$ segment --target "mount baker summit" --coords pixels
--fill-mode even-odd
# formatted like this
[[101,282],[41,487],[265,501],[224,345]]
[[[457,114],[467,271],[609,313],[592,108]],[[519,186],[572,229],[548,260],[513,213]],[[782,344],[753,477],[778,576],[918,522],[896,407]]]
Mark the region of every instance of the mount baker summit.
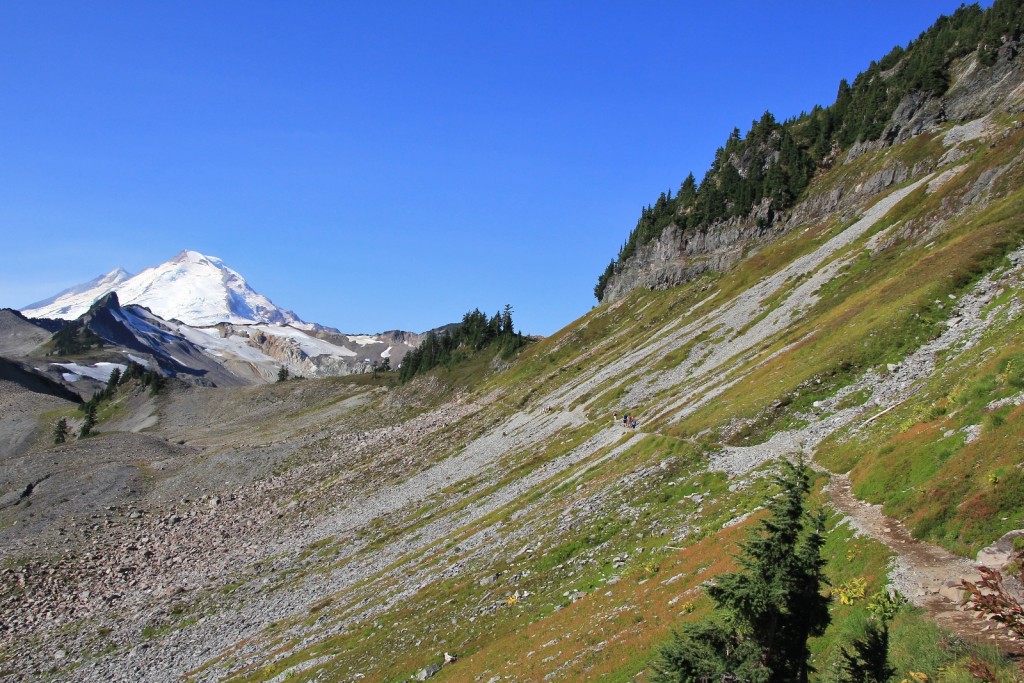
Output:
[[[19,329],[20,338],[36,340],[7,358],[59,381],[74,383],[77,391],[89,391],[87,378],[97,379],[110,373],[109,368],[132,361],[159,367],[164,374],[196,383],[221,386],[272,381],[283,368],[293,375],[315,377],[365,372],[386,360],[396,368],[406,353],[420,344],[422,334],[394,330],[375,334],[349,334],[301,319],[293,312],[280,307],[248,285],[244,277],[218,258],[187,249],[166,262],[133,275],[120,268],[21,309],[5,312],[3,326]],[[51,346],[50,335],[68,328],[102,341],[87,353],[64,362]]]

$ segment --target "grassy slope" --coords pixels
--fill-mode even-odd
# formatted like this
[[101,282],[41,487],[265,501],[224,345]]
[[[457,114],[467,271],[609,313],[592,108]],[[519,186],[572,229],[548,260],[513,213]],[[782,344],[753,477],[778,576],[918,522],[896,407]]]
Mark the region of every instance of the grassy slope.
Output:
[[[702,581],[732,566],[730,557],[746,523],[730,524],[758,507],[768,489],[764,479],[733,480],[705,470],[706,456],[723,442],[756,443],[801,421],[801,413],[870,369],[884,368],[937,333],[948,314],[950,295],[956,297],[1021,241],[1020,155],[1024,134],[1017,131],[992,148],[978,144],[959,175],[935,192],[916,191],[846,253],[855,255],[839,277],[820,290],[817,304],[768,341],[755,360],[733,362],[730,376],[742,378],[718,398],[679,420],[664,414],[652,425],[665,435],[626,434],[615,458],[603,450],[533,488],[527,495],[463,527],[447,540],[403,558],[351,591],[311,605],[308,616],[265,633],[267,653],[280,652],[280,660],[241,671],[238,680],[266,680],[287,671],[293,680],[402,680],[453,650],[461,661],[440,671],[436,680],[488,680],[497,675],[535,681],[553,673],[558,680],[635,680],[672,626],[701,614],[709,606],[697,588]],[[951,358],[921,394],[857,434],[841,433],[824,445],[819,459],[839,472],[852,468],[856,492],[908,521],[917,534],[960,552],[973,552],[1021,522],[1024,482],[1016,466],[1021,444],[1020,407],[991,408],[992,400],[1018,394],[1024,382],[1024,359],[1019,322],[1006,320],[977,346]],[[835,221],[791,231],[723,277],[709,277],[666,292],[636,292],[613,305],[602,307],[523,353],[513,368],[482,381],[459,375],[457,380],[499,400],[471,419],[492,425],[516,408],[544,409],[544,399],[663,332],[691,322],[846,227]],[[942,641],[922,617],[908,610],[893,629],[900,671],[918,670],[943,680],[963,680],[964,663],[973,655],[961,644]],[[887,551],[839,525],[826,546],[832,583],[839,586],[856,578],[866,579],[869,593],[884,584]],[[548,464],[592,436],[595,428],[585,425],[506,457],[507,475],[459,505],[482,500],[497,487]],[[868,155],[819,179],[817,193],[866,176],[903,154],[908,165],[942,153],[936,138],[923,138],[885,155]],[[835,606],[829,633],[814,644],[815,660],[823,678],[835,670],[839,648],[858,632],[866,618],[863,600],[852,606]],[[629,377],[603,381],[574,404],[553,406],[557,411],[582,406],[592,420],[602,420],[628,396]],[[989,204],[922,238],[956,208],[986,169],[1007,166]],[[401,576],[432,568],[456,567],[391,607],[383,600]],[[380,529],[368,552],[421,527],[429,509],[401,512],[390,529]],[[649,372],[673,368],[716,337],[713,330],[650,361]],[[353,619],[332,636],[325,629],[375,604],[382,608],[373,618]],[[498,552],[480,553],[471,540],[494,530]],[[893,226],[881,248],[867,249],[869,238]],[[639,415],[655,413],[660,396],[638,406]],[[968,444],[962,428],[980,424],[980,437]],[[440,491],[434,511],[445,510],[446,491]],[[1007,290],[999,299],[1004,302],[1020,293]]]

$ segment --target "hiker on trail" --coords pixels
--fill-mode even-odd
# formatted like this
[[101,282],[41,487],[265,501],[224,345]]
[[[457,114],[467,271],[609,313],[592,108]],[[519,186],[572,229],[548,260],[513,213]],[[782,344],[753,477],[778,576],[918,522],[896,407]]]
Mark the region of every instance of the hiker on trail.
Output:
[[617,412],[615,413],[613,413],[613,423],[618,421],[618,419]]
[[624,426],[628,426],[629,416],[628,414],[624,414],[623,419],[623,424]]
[[638,424],[638,419],[637,421],[634,417],[631,422],[631,426],[634,430],[637,428]]

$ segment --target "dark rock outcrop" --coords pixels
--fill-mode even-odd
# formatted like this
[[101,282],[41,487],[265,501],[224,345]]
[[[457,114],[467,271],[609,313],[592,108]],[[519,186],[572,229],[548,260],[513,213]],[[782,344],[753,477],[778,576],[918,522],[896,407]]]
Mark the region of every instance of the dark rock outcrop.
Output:
[[718,272],[728,269],[742,257],[747,247],[775,234],[778,230],[772,226],[737,219],[695,231],[685,231],[675,225],[669,226],[659,238],[639,248],[623,270],[612,277],[606,289],[603,301],[614,301],[636,288],[665,289],[693,279],[707,272]]

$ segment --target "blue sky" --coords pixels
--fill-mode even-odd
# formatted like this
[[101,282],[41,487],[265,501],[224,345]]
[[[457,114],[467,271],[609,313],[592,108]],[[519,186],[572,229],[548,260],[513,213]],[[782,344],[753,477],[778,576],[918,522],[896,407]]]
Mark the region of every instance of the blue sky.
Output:
[[781,120],[833,101],[839,79],[850,79],[897,44],[905,45],[960,1],[832,2],[348,2],[60,3],[41,1],[0,3],[0,232],[0,306],[20,307],[119,266],[136,273],[189,247],[221,258],[259,291],[303,318],[352,332],[423,330],[455,320],[474,306],[491,313],[511,302],[520,330],[549,335],[591,309],[593,284],[635,224],[641,208],[692,172],[700,179],[733,126],[745,131],[767,109]]

